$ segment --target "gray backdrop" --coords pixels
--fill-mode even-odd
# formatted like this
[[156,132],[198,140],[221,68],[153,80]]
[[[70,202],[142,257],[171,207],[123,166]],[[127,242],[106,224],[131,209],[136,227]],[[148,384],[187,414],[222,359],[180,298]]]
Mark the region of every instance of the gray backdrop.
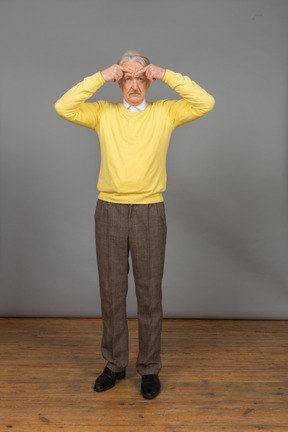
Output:
[[[54,102],[67,90],[85,77],[109,66],[127,49],[136,49],[146,53],[151,62],[189,76],[215,96],[215,109],[205,117],[177,129],[172,136],[167,160],[168,188],[165,195],[168,229],[167,255],[163,288],[163,302],[166,317],[288,319],[287,222],[287,70],[288,2],[284,0],[165,0],[0,0],[0,27],[1,61],[0,69],[1,161],[1,297],[0,312],[2,316],[54,316],[100,317],[100,307],[94,239],[94,212],[98,193],[96,189],[100,159],[98,137],[93,131],[64,121],[54,112]],[[165,83],[155,82],[149,89],[148,100],[179,97]],[[115,101],[122,97],[117,84],[107,83],[99,91],[98,98]],[[128,301],[129,316],[136,316],[136,305],[133,282],[131,277]]]

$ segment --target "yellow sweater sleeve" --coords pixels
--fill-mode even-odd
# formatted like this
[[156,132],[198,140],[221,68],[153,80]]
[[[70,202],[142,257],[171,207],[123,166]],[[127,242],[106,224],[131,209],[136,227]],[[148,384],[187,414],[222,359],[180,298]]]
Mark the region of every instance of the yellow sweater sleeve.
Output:
[[55,104],[55,110],[61,117],[69,121],[92,129],[96,128],[99,121],[101,106],[101,101],[93,103],[85,103],[85,101],[93,95],[105,82],[105,81],[100,72],[97,73],[91,76],[84,78],[85,79],[66,92]]
[[183,76],[182,74],[166,69],[163,81],[176,91],[182,98],[181,100],[165,100],[164,103],[173,126],[176,127],[196,119],[206,114],[213,109],[215,102],[214,97],[187,76]]

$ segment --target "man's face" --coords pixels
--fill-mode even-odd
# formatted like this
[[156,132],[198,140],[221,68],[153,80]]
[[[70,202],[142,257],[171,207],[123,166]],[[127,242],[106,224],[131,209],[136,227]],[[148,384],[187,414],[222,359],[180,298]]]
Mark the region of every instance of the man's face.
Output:
[[133,77],[133,73],[143,68],[144,66],[137,62],[132,62],[126,61],[128,62],[124,62],[122,66],[129,68],[132,72],[131,73],[125,72],[123,77],[119,82],[119,86],[121,89],[124,98],[126,102],[130,105],[136,106],[140,104],[144,101],[147,91],[150,85],[149,81],[144,74],[138,75],[140,76]]

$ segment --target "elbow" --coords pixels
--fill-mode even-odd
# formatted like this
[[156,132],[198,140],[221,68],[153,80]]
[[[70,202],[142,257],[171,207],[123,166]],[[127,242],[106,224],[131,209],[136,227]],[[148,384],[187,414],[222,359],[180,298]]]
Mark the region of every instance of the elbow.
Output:
[[211,94],[208,102],[207,100],[208,104],[207,102],[207,113],[211,111],[212,111],[213,107],[214,109],[215,104],[215,100],[213,96]]
[[215,104],[215,100],[213,96],[209,95],[210,96],[206,98],[205,103],[203,100],[201,108],[200,107],[198,112],[199,113],[199,117],[205,116],[207,114],[213,109]]
[[59,101],[58,99],[54,105],[54,108],[57,114],[59,115],[63,115],[62,112],[60,99]]
[[215,104],[215,100],[213,96],[209,95],[209,99],[208,97],[206,101],[205,102],[205,106],[204,103],[200,111],[201,112],[201,116],[203,116],[209,113],[213,109]]
[[60,98],[59,101],[58,99],[54,105],[54,108],[57,114],[64,119],[69,120],[69,113],[63,104],[61,100]]

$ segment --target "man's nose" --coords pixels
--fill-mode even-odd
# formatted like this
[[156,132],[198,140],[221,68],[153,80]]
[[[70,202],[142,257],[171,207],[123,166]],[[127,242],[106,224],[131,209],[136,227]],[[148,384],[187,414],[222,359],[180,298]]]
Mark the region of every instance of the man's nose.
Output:
[[132,87],[135,91],[138,87],[138,83],[136,78],[135,77],[132,81]]

